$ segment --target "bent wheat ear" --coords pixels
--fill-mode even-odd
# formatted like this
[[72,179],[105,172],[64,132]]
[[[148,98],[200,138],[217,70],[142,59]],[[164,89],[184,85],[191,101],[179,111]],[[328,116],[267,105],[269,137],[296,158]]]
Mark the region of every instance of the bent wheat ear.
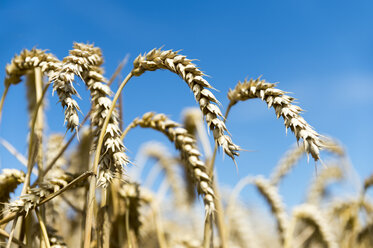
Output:
[[142,116],[142,118],[136,118],[129,126],[132,128],[138,126],[145,128],[151,128],[161,132],[167,136],[170,141],[174,142],[176,149],[180,150],[182,160],[184,160],[188,166],[190,175],[191,174],[195,181],[198,193],[203,195],[206,213],[208,215],[213,214],[215,209],[214,200],[214,192],[212,188],[210,177],[206,174],[206,164],[199,158],[201,154],[198,149],[196,142],[183,127],[182,129],[179,124],[169,119],[163,114],[157,114],[149,112]]
[[285,240],[285,235],[288,224],[288,219],[286,214],[285,207],[276,187],[271,184],[268,180],[262,177],[258,177],[254,178],[253,183],[261,194],[264,197],[271,208],[271,210],[276,219],[277,223],[277,228],[279,233],[281,244],[284,244]]
[[44,182],[39,184],[39,188],[32,188],[28,190],[28,193],[22,195],[16,200],[6,205],[6,212],[13,213],[24,214],[28,214],[30,210],[32,210],[44,199],[49,195],[59,190],[73,180],[73,178],[71,175],[67,174],[60,168],[60,173],[55,172],[53,176],[47,178]]
[[290,128],[298,140],[303,139],[303,144],[305,149],[308,154],[311,154],[316,162],[319,158],[319,151],[324,148],[324,146],[319,134],[300,116],[301,108],[292,104],[294,98],[286,95],[286,92],[275,88],[276,84],[268,83],[258,78],[257,80],[250,79],[249,81],[245,80],[243,83],[239,82],[234,89],[230,89],[228,93],[228,97],[230,101],[230,106],[232,106],[239,101],[243,101],[255,98],[259,98],[266,102],[269,108],[274,107],[278,119],[282,115],[286,129],[290,127]]
[[220,104],[215,97],[207,88],[213,88],[203,77],[205,75],[190,60],[174,51],[170,50],[164,51],[160,49],[154,49],[145,55],[140,55],[135,59],[132,74],[135,76],[140,76],[146,71],[154,71],[158,69],[166,69],[179,75],[188,85],[193,92],[196,100],[199,104],[200,108],[206,119],[209,128],[213,131],[214,139],[223,149],[225,153],[234,160],[234,156],[238,156],[239,146],[235,145],[229,136],[224,133],[228,131],[223,121],[223,116],[219,108],[216,104]]
[[[291,225],[287,233],[286,242],[291,241],[294,229],[296,224],[298,220],[303,220],[307,221],[311,223],[315,226],[317,231],[319,232],[327,248],[337,248],[338,246],[336,242],[335,243],[335,238],[332,231],[325,218],[322,214],[315,206],[307,204],[302,205],[298,206],[293,210],[293,214]],[[287,247],[291,247],[289,243],[284,246]]]
[[[10,197],[9,194],[13,192],[19,184],[24,182],[25,177],[25,173],[22,171],[14,169],[3,169],[2,173],[0,175],[0,203],[4,203],[9,201]],[[1,209],[1,204],[0,207]]]
[[30,50],[24,49],[20,54],[15,56],[12,60],[11,63],[6,66],[6,72],[5,85],[10,84],[17,84],[21,81],[21,77],[31,70],[37,67],[40,67],[43,73],[50,77],[55,73],[61,68],[61,62],[52,54],[44,52],[46,50],[34,49]]
[[112,103],[109,97],[112,93],[109,86],[106,84],[107,80],[103,77],[103,71],[100,67],[103,62],[102,54],[100,49],[89,44],[74,43],[73,50],[70,51],[70,56],[66,57],[64,65],[66,75],[70,76],[70,85],[74,79],[74,74],[82,78],[90,91],[92,102],[92,112],[91,116],[93,125],[95,128],[94,132],[95,138],[94,144],[96,144],[99,136],[101,132],[105,132],[103,143],[100,153],[100,160],[99,175],[97,183],[99,186],[106,187],[113,177],[120,177],[124,173],[123,166],[129,163],[122,140],[120,139],[121,133],[119,126],[118,115],[115,109],[110,117],[108,126],[106,130],[102,130],[104,122]]

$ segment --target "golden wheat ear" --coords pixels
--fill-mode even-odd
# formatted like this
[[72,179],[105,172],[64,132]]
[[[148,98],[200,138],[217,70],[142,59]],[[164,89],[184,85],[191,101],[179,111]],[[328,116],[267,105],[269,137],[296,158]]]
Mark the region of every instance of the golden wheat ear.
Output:
[[324,146],[320,136],[300,115],[302,109],[299,107],[293,104],[294,98],[290,97],[283,91],[275,88],[276,84],[266,82],[259,78],[255,80],[251,79],[249,81],[245,80],[243,83],[239,82],[234,89],[230,89],[228,93],[228,98],[230,101],[229,108],[234,105],[239,101],[244,101],[250,99],[258,98],[266,102],[268,106],[268,108],[273,107],[276,113],[277,119],[282,115],[286,129],[290,128],[295,135],[297,140],[302,139],[303,141],[304,148],[308,154],[311,154],[315,161],[320,160],[319,154],[320,150],[324,148]]
[[[133,122],[128,125],[129,129],[138,126],[145,128],[151,128],[161,132],[166,135],[169,139],[181,153],[181,159],[184,160],[188,167],[188,171],[194,179],[197,190],[203,196],[205,207],[206,215],[212,216],[215,210],[214,197],[214,191],[211,184],[211,179],[206,172],[206,165],[200,158],[201,153],[199,151],[195,139],[188,134],[188,132],[177,123],[169,119],[163,114],[157,114],[150,112],[144,114],[141,118],[136,118]],[[127,129],[124,133],[128,133]]]
[[240,150],[239,146],[235,145],[229,136],[225,134],[227,130],[223,120],[223,116],[218,106],[219,102],[209,89],[213,87],[203,78],[204,73],[197,68],[196,65],[191,62],[192,60],[186,58],[186,56],[181,55],[174,51],[169,50],[154,49],[145,55],[140,55],[135,59],[132,74],[135,76],[140,76],[146,71],[154,71],[160,69],[166,69],[177,74],[188,84],[189,88],[193,91],[195,98],[199,105],[202,112],[211,131],[213,131],[214,138],[218,145],[223,148],[224,152],[234,160],[234,157],[239,155],[238,152]]

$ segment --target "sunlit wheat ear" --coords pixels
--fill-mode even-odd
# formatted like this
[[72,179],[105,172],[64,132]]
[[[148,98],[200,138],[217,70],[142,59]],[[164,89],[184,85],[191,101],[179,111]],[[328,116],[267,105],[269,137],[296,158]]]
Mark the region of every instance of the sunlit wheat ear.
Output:
[[279,233],[281,244],[284,244],[286,230],[288,225],[288,219],[282,199],[278,192],[277,187],[273,186],[268,180],[262,177],[256,177],[253,179],[253,183],[257,188],[258,190],[265,199],[270,206],[271,207],[271,211],[275,217],[277,222],[277,228]]
[[159,69],[166,69],[179,75],[188,85],[193,92],[196,100],[197,101],[209,127],[213,131],[214,139],[224,151],[227,155],[234,159],[234,156],[238,156],[239,147],[233,143],[230,137],[226,135],[227,129],[223,121],[223,116],[218,106],[219,102],[208,88],[213,88],[203,77],[204,73],[197,68],[190,60],[174,51],[170,50],[164,51],[160,49],[154,49],[146,54],[140,55],[135,59],[132,74],[135,76],[139,76],[146,71],[153,71]]
[[329,166],[321,170],[321,171],[315,178],[309,189],[307,194],[307,198],[306,202],[312,204],[318,205],[320,201],[325,194],[326,186],[329,180],[338,180],[342,179],[343,175],[343,173],[340,167],[336,166]]
[[6,66],[6,73],[5,84],[17,84],[21,81],[21,77],[27,74],[31,70],[37,67],[40,67],[43,73],[50,77],[57,71],[61,68],[61,63],[53,54],[47,53],[43,50],[37,49],[28,50],[24,49],[20,54],[15,56],[12,60],[11,63]]
[[183,189],[182,184],[183,180],[177,172],[176,169],[178,162],[175,158],[172,157],[167,148],[163,145],[159,143],[149,143],[144,147],[143,151],[144,155],[150,158],[157,160],[162,169],[165,173],[166,178],[170,186],[175,198],[175,205],[181,208],[187,204],[186,193]]
[[319,158],[319,152],[324,146],[319,134],[300,116],[302,109],[299,107],[293,104],[294,98],[290,97],[283,91],[275,88],[276,84],[268,83],[258,78],[257,80],[250,79],[248,82],[246,79],[243,83],[239,82],[233,90],[229,90],[228,95],[230,102],[230,107],[240,101],[244,101],[249,99],[258,98],[266,102],[268,106],[268,108],[273,107],[278,118],[282,115],[286,129],[289,128],[294,132],[297,140],[302,139],[305,150],[309,155],[310,153],[316,162]]
[[94,129],[95,145],[101,132],[105,132],[103,144],[100,154],[99,176],[97,182],[99,186],[107,187],[112,178],[116,177],[120,178],[123,173],[123,166],[129,163],[122,140],[120,139],[121,133],[119,126],[118,115],[115,109],[110,118],[107,130],[102,130],[103,125],[112,103],[109,97],[112,93],[109,86],[105,83],[108,81],[104,78],[101,66],[103,62],[102,54],[100,49],[89,44],[75,43],[73,48],[70,52],[70,56],[64,59],[65,62],[63,67],[71,79],[70,84],[74,78],[74,74],[79,76],[86,83],[91,95],[91,100],[92,112],[91,116]]
[[[327,248],[339,248],[336,242],[331,228],[328,223],[326,219],[316,206],[308,204],[303,204],[295,207],[292,213],[292,220],[289,228],[287,234],[285,242],[291,242],[294,230],[296,225],[298,221],[302,220],[314,225],[316,229],[320,234],[323,242]],[[286,243],[285,247],[291,247],[289,243]]]
[[[10,198],[9,194],[13,192],[17,187],[20,184],[24,182],[25,177],[25,173],[22,171],[14,169],[3,169],[1,174],[0,175],[0,203],[4,203],[8,202]],[[2,205],[0,205],[0,210],[2,207]]]
[[73,177],[70,175],[65,173],[61,170],[60,175],[56,175],[47,179],[42,183],[40,183],[38,188],[32,188],[28,190],[27,194],[22,195],[16,200],[6,205],[6,212],[13,213],[24,214],[28,214],[30,210],[33,210],[41,200],[45,199],[49,195],[59,190],[73,180]]
[[181,153],[181,158],[188,165],[189,171],[195,181],[196,187],[198,192],[203,195],[206,213],[207,215],[213,214],[215,209],[214,200],[214,192],[211,185],[211,180],[206,171],[206,165],[200,158],[200,153],[196,144],[196,142],[183,127],[182,129],[179,124],[169,119],[163,114],[157,114],[150,112],[145,114],[140,118],[136,118],[129,126],[133,127],[140,126],[144,128],[151,128],[161,132],[167,136],[170,141],[174,142],[175,146]]

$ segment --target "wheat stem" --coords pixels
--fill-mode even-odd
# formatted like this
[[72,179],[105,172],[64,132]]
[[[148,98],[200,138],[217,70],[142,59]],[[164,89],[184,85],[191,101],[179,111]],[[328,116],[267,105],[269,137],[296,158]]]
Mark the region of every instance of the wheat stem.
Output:
[[47,231],[44,221],[41,214],[40,215],[40,211],[36,208],[35,210],[39,223],[41,231],[45,244],[47,248],[50,248],[50,244]]
[[[118,99],[120,94],[124,87],[127,83],[132,77],[132,73],[129,73],[123,81],[117,91],[112,102],[112,104],[106,117],[103,126],[101,130],[96,149],[92,170],[96,174],[97,172],[98,164],[103,141],[106,131],[111,115],[115,107],[116,102]],[[91,234],[91,230],[93,214],[93,206],[95,195],[96,177],[92,177],[90,181],[88,201],[88,206],[86,218],[85,234],[84,243],[84,248],[89,248],[90,246]]]
[[1,124],[2,112],[3,106],[5,99],[6,96],[10,86],[10,84],[5,84],[5,88],[0,101],[0,122]]

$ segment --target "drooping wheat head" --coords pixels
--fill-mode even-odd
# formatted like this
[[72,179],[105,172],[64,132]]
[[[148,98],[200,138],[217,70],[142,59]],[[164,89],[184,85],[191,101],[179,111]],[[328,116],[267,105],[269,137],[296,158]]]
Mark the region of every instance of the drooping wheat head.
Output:
[[266,102],[268,106],[268,108],[273,107],[278,119],[281,115],[284,120],[285,127],[290,129],[295,135],[297,140],[303,139],[303,144],[307,154],[311,154],[316,162],[319,158],[319,152],[324,146],[319,134],[300,116],[302,109],[299,107],[293,104],[294,98],[290,97],[283,91],[275,88],[276,84],[268,83],[259,78],[255,80],[251,79],[249,81],[245,80],[243,83],[239,82],[233,90],[229,90],[228,95],[231,107],[239,101],[244,101],[250,99],[258,98]]
[[198,69],[192,61],[174,51],[170,50],[165,51],[160,49],[153,49],[153,50],[144,55],[140,55],[135,59],[132,74],[135,76],[139,76],[146,71],[152,71],[160,69],[166,69],[179,75],[188,85],[193,92],[196,100],[197,101],[209,127],[213,132],[214,138],[215,140],[228,156],[234,159],[234,156],[238,156],[239,147],[233,143],[230,137],[226,135],[227,129],[222,119],[223,116],[219,108],[216,104],[220,104],[215,97],[207,88],[213,88],[203,77],[204,73]]
[[213,214],[215,209],[214,200],[214,192],[211,185],[211,180],[206,171],[206,165],[200,158],[200,153],[196,144],[196,142],[183,127],[182,129],[179,124],[169,119],[163,114],[156,114],[149,111],[140,118],[137,118],[128,126],[133,127],[139,126],[145,128],[151,128],[161,132],[167,136],[170,141],[174,142],[175,146],[181,153],[181,158],[185,161],[189,168],[189,172],[195,180],[197,191],[203,195],[205,206],[206,214]]

